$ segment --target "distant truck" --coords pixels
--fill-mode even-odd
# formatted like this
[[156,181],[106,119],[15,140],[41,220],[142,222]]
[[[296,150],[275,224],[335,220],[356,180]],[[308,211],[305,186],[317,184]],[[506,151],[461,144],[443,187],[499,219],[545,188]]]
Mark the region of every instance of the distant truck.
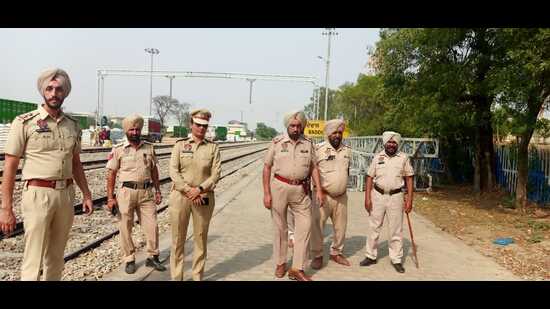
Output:
[[144,119],[144,125],[141,132],[142,138],[143,138],[151,142],[161,142],[162,140],[161,125],[160,120],[150,117],[143,117]]

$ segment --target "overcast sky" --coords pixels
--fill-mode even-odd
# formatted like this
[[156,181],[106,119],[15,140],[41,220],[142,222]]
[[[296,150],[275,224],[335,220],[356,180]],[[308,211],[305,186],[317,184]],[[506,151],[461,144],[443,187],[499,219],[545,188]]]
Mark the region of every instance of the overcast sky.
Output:
[[[154,70],[232,72],[316,76],[324,87],[325,63],[316,56],[327,56],[327,37],[322,35],[323,28],[215,29],[203,29],[0,29],[0,69],[0,98],[39,103],[41,98],[36,88],[36,80],[39,73],[48,67],[59,67],[65,69],[71,77],[73,87],[72,92],[65,102],[66,109],[75,112],[93,112],[97,105],[97,89],[96,72],[98,68],[115,69],[150,70],[150,55],[143,50],[149,47],[159,48],[161,54],[154,56]],[[243,119],[253,129],[258,121],[282,130],[282,114],[292,109],[301,109],[309,101],[313,88],[311,84],[275,81],[258,81],[254,83],[252,104],[249,104],[249,82],[242,80],[224,79],[175,78],[173,82],[173,98],[192,104],[192,108],[205,107],[213,112],[212,124],[223,125],[232,119],[239,120],[243,110]],[[346,82],[355,82],[359,74],[365,71],[367,60],[367,46],[373,46],[379,38],[379,29],[364,29],[338,28],[331,47],[330,87],[334,88]],[[123,116],[136,111],[144,115],[148,114],[149,88],[149,77],[109,77],[105,79],[104,110],[106,114]],[[156,77],[153,81],[153,95],[169,95],[169,79]]]

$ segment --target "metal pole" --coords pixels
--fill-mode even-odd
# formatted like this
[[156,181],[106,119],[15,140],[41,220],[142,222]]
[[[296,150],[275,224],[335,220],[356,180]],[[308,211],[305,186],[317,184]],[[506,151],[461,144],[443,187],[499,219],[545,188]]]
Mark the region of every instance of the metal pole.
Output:
[[96,115],[96,125],[93,127],[96,127],[100,120],[100,99],[101,95],[100,86],[100,79],[101,73],[98,69],[97,74],[97,89],[98,97]]
[[252,92],[253,82],[256,80],[254,79],[248,79],[246,80],[250,82],[249,98],[249,104],[253,103],[252,102]]
[[104,76],[101,76],[101,99],[100,116],[100,120],[99,124],[101,128],[101,120],[104,114]]
[[331,37],[334,33],[334,35],[338,34],[332,30],[335,28],[327,28],[327,32],[323,33],[324,35],[328,35],[328,45],[326,63],[326,69],[325,90],[325,103],[324,114],[324,118],[325,122],[327,120],[328,108],[329,85],[329,73],[330,59]]
[[151,66],[150,73],[151,71],[150,80],[150,93],[149,110],[149,116],[153,115],[152,114],[152,83],[153,77],[152,78],[153,70],[153,53],[151,53]]
[[174,77],[175,79],[175,76],[167,76],[170,80],[170,101],[172,98],[172,81]]
[[327,119],[328,108],[329,84],[329,75],[330,55],[331,35],[329,31],[328,38],[328,47],[326,63],[325,90],[325,96],[324,117],[325,122]]

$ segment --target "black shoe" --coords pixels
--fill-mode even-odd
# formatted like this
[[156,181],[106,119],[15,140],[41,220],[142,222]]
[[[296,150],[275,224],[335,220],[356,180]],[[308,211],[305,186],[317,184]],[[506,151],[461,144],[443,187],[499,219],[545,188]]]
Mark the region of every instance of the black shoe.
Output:
[[126,263],[125,272],[128,274],[132,274],[136,272],[136,266],[135,261],[130,262]]
[[404,273],[405,271],[405,270],[402,265],[401,263],[395,263],[397,264],[392,263],[393,266],[398,273]]
[[162,264],[159,259],[158,255],[155,255],[155,256],[147,258],[146,261],[146,266],[151,267],[158,271],[165,271],[166,269]]
[[360,262],[360,266],[369,266],[377,263],[377,260],[376,259],[372,259],[367,257],[366,256],[364,260]]

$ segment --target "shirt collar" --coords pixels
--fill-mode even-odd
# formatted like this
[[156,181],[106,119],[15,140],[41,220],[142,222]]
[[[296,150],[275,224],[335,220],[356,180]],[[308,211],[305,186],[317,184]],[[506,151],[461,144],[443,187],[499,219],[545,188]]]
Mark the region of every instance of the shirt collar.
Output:
[[46,111],[42,103],[42,105],[40,105],[38,109],[39,111],[39,117],[41,120],[45,120],[49,117],[57,123],[61,122],[65,117],[63,112],[61,110],[57,119],[53,119],[47,111]]
[[[131,146],[131,143],[129,141],[125,141],[123,144],[124,149],[125,148]],[[144,146],[144,142],[142,141],[140,141],[140,143],[137,148],[138,150],[143,144]]]

